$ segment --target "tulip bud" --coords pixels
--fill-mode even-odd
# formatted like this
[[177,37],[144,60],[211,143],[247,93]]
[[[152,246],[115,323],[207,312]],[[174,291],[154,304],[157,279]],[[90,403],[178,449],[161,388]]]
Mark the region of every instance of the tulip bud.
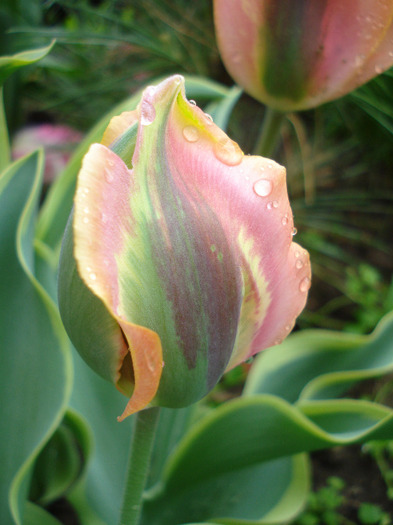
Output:
[[15,134],[12,144],[12,155],[15,160],[24,156],[40,147],[44,147],[45,155],[44,183],[49,184],[60,174],[67,164],[72,154],[72,151],[82,139],[83,135],[78,131],[67,126],[46,123],[23,128]]
[[387,69],[393,65],[393,0],[382,0],[377,2],[370,0],[327,0],[323,1],[307,0],[214,0],[214,14],[218,46],[224,63],[231,76],[251,95],[263,103],[282,111],[290,111],[311,108],[345,95]]
[[183,77],[173,76],[157,86],[146,88],[137,109],[113,118],[100,144],[93,144],[84,159],[78,179],[73,213],[65,233],[59,271],[59,304],[64,325],[75,347],[90,366],[130,398],[121,419],[149,405],[181,407],[194,403],[210,392],[224,372],[265,348],[278,343],[289,333],[305,304],[310,283],[309,254],[292,241],[293,219],[287,196],[285,169],[271,160],[254,156],[244,156],[239,146],[214,124],[209,116],[185,98]]

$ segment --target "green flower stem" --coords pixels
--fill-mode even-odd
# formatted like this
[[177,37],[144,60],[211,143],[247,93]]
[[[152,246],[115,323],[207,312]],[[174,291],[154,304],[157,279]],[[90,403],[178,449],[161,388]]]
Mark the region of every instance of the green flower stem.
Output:
[[154,407],[137,413],[133,433],[127,470],[127,476],[120,521],[120,525],[138,525],[142,508],[142,499],[147,479],[159,414],[159,408]]
[[281,126],[285,118],[285,113],[281,112],[269,107],[266,107],[264,120],[263,121],[260,134],[257,141],[255,149],[255,154],[271,158],[275,152],[280,134]]

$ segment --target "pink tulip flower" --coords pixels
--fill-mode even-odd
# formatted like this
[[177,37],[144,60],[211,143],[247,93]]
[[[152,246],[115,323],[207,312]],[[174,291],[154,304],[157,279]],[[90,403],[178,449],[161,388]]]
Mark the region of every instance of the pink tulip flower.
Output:
[[82,139],[83,135],[78,131],[63,125],[56,125],[47,123],[23,128],[15,135],[12,144],[12,155],[15,160],[43,146],[45,153],[44,183],[49,184],[60,174],[67,164],[72,154],[72,151]]
[[287,195],[285,168],[267,158],[244,155],[239,146],[220,130],[204,112],[185,98],[183,77],[174,75],[158,85],[146,88],[137,110],[124,113],[112,119],[100,144],[93,144],[84,159],[78,179],[73,213],[65,234],[59,272],[59,303],[63,322],[74,345],[88,364],[130,398],[121,419],[150,405],[181,407],[196,402],[210,391],[225,372],[266,348],[281,342],[289,333],[306,302],[311,277],[308,253],[293,241],[293,218]]
[[290,111],[311,108],[345,95],[389,68],[393,65],[393,0],[214,0],[214,14],[218,46],[225,66],[237,83],[258,100],[281,111]]

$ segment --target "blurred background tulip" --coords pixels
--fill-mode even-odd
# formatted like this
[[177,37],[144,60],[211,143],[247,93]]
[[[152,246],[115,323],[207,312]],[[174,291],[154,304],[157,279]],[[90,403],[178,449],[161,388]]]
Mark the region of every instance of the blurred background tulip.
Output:
[[83,135],[78,131],[68,126],[45,123],[37,125],[25,127],[15,134],[12,144],[12,155],[14,159],[18,159],[43,146],[45,153],[44,183],[49,184],[60,174],[67,164],[74,149],[82,139]]
[[214,12],[217,41],[224,64],[234,80],[256,99],[281,111],[301,110],[317,106],[346,94],[393,66],[393,0],[345,0],[327,0],[323,1],[307,0],[214,0]]
[[224,373],[263,349],[279,343],[289,334],[306,301],[311,275],[308,253],[293,241],[293,218],[288,199],[285,168],[268,159],[244,155],[240,148],[200,109],[184,97],[184,78],[178,75],[145,90],[137,110],[113,118],[100,144],[93,144],[85,157],[79,174],[73,216],[64,239],[59,275],[59,303],[63,322],[74,345],[92,368],[117,386],[120,391],[131,398],[121,419],[151,403],[171,407],[187,406],[202,398],[212,389]]

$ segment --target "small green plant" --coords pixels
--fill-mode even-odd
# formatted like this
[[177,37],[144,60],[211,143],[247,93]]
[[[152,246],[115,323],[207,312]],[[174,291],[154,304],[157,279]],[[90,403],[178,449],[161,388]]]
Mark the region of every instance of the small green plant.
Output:
[[329,477],[327,480],[327,485],[315,492],[312,492],[309,496],[307,507],[305,511],[294,523],[294,525],[341,525],[345,523],[338,510],[344,500],[342,493],[346,483],[339,477]]
[[327,485],[309,495],[307,508],[292,525],[355,525],[359,524],[366,525],[389,525],[391,521],[390,515],[377,505],[369,503],[362,503],[359,507],[357,515],[359,521],[355,522],[340,513],[340,508],[345,502],[345,497],[343,493],[345,486],[344,480],[339,477],[329,477],[327,480]]
[[363,503],[360,507],[358,513],[358,517],[360,522],[365,525],[390,525],[391,521],[389,514],[385,512],[377,505],[372,504],[368,503]]

